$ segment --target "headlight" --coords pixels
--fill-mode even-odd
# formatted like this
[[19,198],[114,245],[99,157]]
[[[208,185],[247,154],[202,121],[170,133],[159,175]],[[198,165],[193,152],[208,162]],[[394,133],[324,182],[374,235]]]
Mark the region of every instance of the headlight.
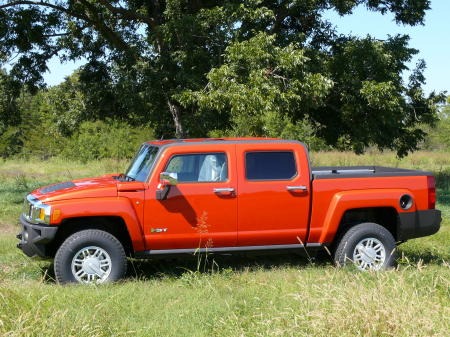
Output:
[[48,224],[50,223],[51,207],[50,205],[49,205],[42,204],[37,206],[39,210],[39,216],[38,218],[40,223]]
[[43,203],[39,199],[35,198],[31,195],[28,195],[25,200],[23,214],[27,220],[32,223],[37,223],[50,224],[51,209],[51,205],[41,204]]

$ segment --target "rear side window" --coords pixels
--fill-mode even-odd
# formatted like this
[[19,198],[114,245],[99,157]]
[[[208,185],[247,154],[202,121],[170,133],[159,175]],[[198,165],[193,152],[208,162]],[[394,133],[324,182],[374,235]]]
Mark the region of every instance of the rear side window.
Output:
[[246,152],[246,178],[249,180],[291,180],[297,173],[294,155],[291,151],[267,151],[262,152]]
[[204,153],[200,154],[186,154],[173,156],[170,160],[165,171],[177,173],[177,178],[179,183],[194,182],[225,182],[228,178],[228,172],[226,156],[224,153]]

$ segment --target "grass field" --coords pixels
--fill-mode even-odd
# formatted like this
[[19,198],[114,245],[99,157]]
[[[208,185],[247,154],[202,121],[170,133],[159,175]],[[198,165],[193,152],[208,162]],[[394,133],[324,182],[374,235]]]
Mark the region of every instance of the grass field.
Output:
[[418,152],[400,161],[391,153],[369,153],[363,156],[334,152],[312,154],[313,165],[382,165],[431,170],[437,175],[438,193],[438,208],[442,210],[444,221],[440,232],[430,237],[412,240],[400,246],[399,266],[396,270],[376,273],[358,273],[351,268],[337,269],[326,259],[317,260],[288,255],[259,257],[210,257],[199,265],[197,258],[177,261],[131,261],[126,280],[117,284],[97,286],[58,286],[53,281],[50,261],[41,261],[27,258],[15,246],[15,235],[18,231],[17,218],[20,212],[24,195],[37,187],[58,181],[122,171],[127,162],[110,160],[80,164],[54,159],[46,162],[0,161],[0,336],[274,336],[449,336],[450,325],[450,153]]

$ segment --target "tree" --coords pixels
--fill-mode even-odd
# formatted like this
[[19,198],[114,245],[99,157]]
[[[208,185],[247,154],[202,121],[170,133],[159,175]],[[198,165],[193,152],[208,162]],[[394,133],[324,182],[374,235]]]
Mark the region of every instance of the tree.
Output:
[[20,86],[9,76],[7,74],[3,69],[0,69],[0,135],[4,132],[8,126],[17,126],[20,122],[20,116],[18,112],[17,102],[17,98],[19,94],[20,90]]
[[16,153],[20,144],[20,140],[17,139],[20,132],[18,126],[21,121],[17,100],[20,93],[20,85],[11,78],[4,70],[0,68],[0,157],[6,157],[9,153],[13,154]]
[[186,106],[196,104],[198,108],[199,116],[206,115],[211,111],[215,111],[219,115],[226,115],[221,119],[228,119],[231,123],[228,130],[219,125],[213,130],[212,135],[219,136],[237,136],[241,135],[292,138],[300,138],[310,144],[316,142],[314,135],[315,127],[308,122],[310,119],[309,112],[323,105],[333,86],[333,81],[324,75],[312,72],[309,68],[309,60],[305,55],[304,50],[299,48],[293,43],[283,48],[274,45],[275,36],[261,33],[246,41],[233,43],[226,49],[224,64],[218,68],[212,69],[207,77],[209,83],[204,89],[197,91],[185,91],[176,98]]
[[[406,1],[394,0],[347,0],[275,1],[253,0],[237,1],[161,0],[95,1],[91,0],[0,1],[0,54],[7,60],[16,57],[10,74],[30,87],[42,85],[42,75],[50,58],[57,54],[63,61],[86,57],[89,63],[80,71],[87,75],[79,79],[93,97],[92,111],[100,118],[105,111],[100,108],[100,102],[115,102],[108,111],[116,117],[152,121],[161,135],[202,136],[217,128],[234,129],[239,113],[229,112],[232,86],[221,97],[224,101],[215,106],[207,102],[206,96],[227,88],[226,84],[219,86],[214,82],[227,81],[233,78],[252,92],[252,101],[266,100],[264,84],[276,90],[270,108],[272,121],[282,120],[295,126],[307,119],[317,130],[317,135],[331,145],[362,151],[366,145],[375,144],[381,148],[394,148],[402,155],[414,149],[425,134],[418,126],[422,123],[433,123],[435,119],[435,105],[443,96],[434,94],[426,98],[422,89],[424,63],[419,63],[408,85],[402,82],[401,73],[407,69],[405,65],[417,51],[408,47],[408,36],[394,36],[385,41],[339,35],[333,26],[322,17],[323,12],[332,8],[342,15],[350,14],[355,6],[363,5],[382,14],[392,12],[399,24],[415,25],[423,23],[424,15],[430,4],[429,0]],[[246,63],[242,69],[236,67],[241,61],[233,55],[241,49],[247,52],[253,38],[264,42],[259,49],[271,58],[268,62],[258,59],[261,65]],[[286,57],[267,52],[272,48],[282,52],[290,50],[302,60],[298,68],[279,64]],[[236,128],[235,133],[267,135],[263,128],[249,130]],[[320,90],[311,94],[309,82]],[[226,67],[235,69],[234,74],[225,74]],[[260,80],[254,82],[252,76],[257,71]],[[107,99],[121,94],[119,101]],[[286,86],[277,75],[287,78]]]
[[423,127],[428,134],[424,144],[424,148],[435,150],[450,150],[450,96],[448,96],[446,102],[438,112],[438,122],[433,127],[427,126]]

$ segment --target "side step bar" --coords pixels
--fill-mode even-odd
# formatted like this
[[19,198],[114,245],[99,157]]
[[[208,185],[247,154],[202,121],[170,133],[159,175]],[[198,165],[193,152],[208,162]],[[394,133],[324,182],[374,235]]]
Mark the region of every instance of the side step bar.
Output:
[[272,245],[250,246],[224,247],[198,248],[178,249],[156,250],[147,250],[134,253],[137,258],[143,258],[151,256],[162,255],[188,254],[205,253],[229,253],[240,252],[259,251],[282,250],[315,248],[319,248],[324,245],[320,243],[309,243],[305,245],[303,244]]

